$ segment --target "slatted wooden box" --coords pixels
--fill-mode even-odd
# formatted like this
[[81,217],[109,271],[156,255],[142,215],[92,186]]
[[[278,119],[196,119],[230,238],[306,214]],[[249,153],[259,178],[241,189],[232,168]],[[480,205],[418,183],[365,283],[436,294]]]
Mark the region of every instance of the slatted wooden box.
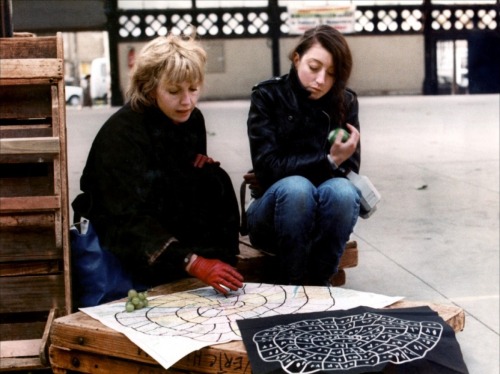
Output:
[[45,351],[52,318],[71,313],[71,294],[69,252],[69,221],[64,80],[64,60],[62,36],[59,32],[56,36],[44,37],[29,36],[25,37],[0,38],[0,307],[0,370],[31,369],[49,366]]

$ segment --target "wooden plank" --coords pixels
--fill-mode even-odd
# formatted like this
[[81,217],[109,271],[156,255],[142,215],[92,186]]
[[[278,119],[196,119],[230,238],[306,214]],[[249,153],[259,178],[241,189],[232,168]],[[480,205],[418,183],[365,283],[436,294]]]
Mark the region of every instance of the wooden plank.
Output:
[[216,346],[207,347],[192,353],[186,356],[173,365],[172,368],[184,370],[189,372],[202,373],[248,374],[252,373],[249,359],[246,350],[242,341],[234,341],[236,342],[225,343],[224,347]]
[[4,277],[0,277],[0,288],[1,292],[0,303],[0,313],[42,312],[43,311],[48,311],[53,308],[59,308],[63,310],[65,306],[64,304],[65,292],[63,274],[58,275],[34,276]]
[[52,136],[52,126],[49,122],[48,124],[46,119],[36,120],[29,121],[31,120],[27,119],[23,121],[14,121],[18,123],[14,124],[13,125],[12,121],[6,120],[0,121],[0,138],[20,138],[43,137],[48,137]]
[[[38,275],[55,274],[60,274],[63,270],[63,266],[62,261],[58,259],[47,261],[14,262],[4,263],[0,263],[0,277],[25,276]],[[1,258],[7,257],[2,254]]]
[[[61,196],[61,209],[55,212],[57,218],[55,222],[56,242],[58,246],[62,246],[63,250],[64,272],[66,295],[66,314],[72,313],[72,291],[70,242],[68,226],[69,228],[71,223],[69,204],[69,193],[67,143],[66,120],[65,94],[64,89],[64,81],[60,80],[57,85],[51,86],[52,102],[53,135],[59,137],[60,141],[60,153],[54,160],[54,168],[61,172],[54,174],[54,181],[56,184],[54,191]],[[62,37],[62,33],[57,33],[58,57],[62,59],[64,55]]]
[[58,308],[52,308],[49,313],[44,331],[40,342],[39,349],[39,355],[41,363],[46,366],[49,366],[50,364],[48,356],[49,340],[50,332],[53,322],[58,314]]
[[52,346],[60,347],[69,351],[84,351],[89,353],[93,353],[105,356],[112,356],[118,358],[122,358],[138,362],[154,364],[156,362],[149,355],[134,344],[122,334],[105,326],[98,321],[81,312],[72,314],[56,319],[53,324],[50,337]]
[[0,215],[0,229],[5,230],[9,228],[28,228],[32,227],[41,228],[49,228],[53,227],[54,223],[54,215],[53,211],[48,213],[43,213],[25,214],[21,213],[15,214],[8,214]]
[[0,212],[2,213],[6,212],[47,211],[51,211],[55,210],[60,209],[60,196],[36,196],[34,197],[0,197]]
[[48,369],[48,367],[42,365],[38,356],[34,357],[29,357],[9,358],[5,358],[0,360],[0,371],[8,371],[9,373],[16,372],[25,373],[29,373],[36,370]]
[[439,315],[446,323],[452,327],[455,332],[459,332],[463,330],[465,326],[465,313],[463,309],[456,306],[439,304],[424,302],[419,302],[402,300],[391,305],[386,308],[390,308],[388,309],[405,308],[424,306],[427,306],[439,314]]
[[[54,180],[53,176],[54,172],[54,158],[49,162],[38,162],[6,163],[0,163],[0,197],[17,197],[40,196],[51,196],[55,195]],[[18,156],[22,158],[27,156]]]
[[271,283],[273,282],[271,274],[272,274],[273,263],[275,262],[275,257],[271,255],[268,255],[252,247],[240,242],[239,248],[240,252],[237,257],[238,261],[236,267],[238,271],[242,274],[246,282],[258,282],[258,281]]
[[62,81],[55,85],[51,85],[51,98],[52,114],[51,112],[53,131],[53,135],[59,138],[63,150],[65,150],[66,138],[65,108],[65,97],[64,90],[65,88]]
[[0,38],[0,59],[27,58],[56,58],[60,57],[58,54],[57,36],[44,36],[42,37],[24,37],[4,38]]
[[41,343],[41,339],[32,339],[30,340],[21,340],[5,341],[1,341],[0,347],[0,358],[25,357],[33,356],[37,356],[39,352],[39,348]]
[[[38,339],[42,337],[46,323],[45,321],[39,321],[34,319],[39,319],[39,316],[30,315],[34,320],[31,322],[17,322],[8,321],[8,323],[4,323],[0,324],[1,335],[1,339],[5,341],[12,340],[19,340]],[[5,314],[1,318],[5,320]],[[26,319],[30,317],[25,316]]]
[[21,164],[26,163],[24,164],[32,163],[30,164],[39,163],[48,163],[53,161],[57,156],[53,154],[43,153],[35,154],[16,154],[0,155],[0,164]]
[[[56,245],[59,247],[63,246],[64,236],[68,230],[62,229],[69,227],[69,221],[64,221],[69,213],[68,206],[68,192],[67,172],[65,138],[66,131],[64,114],[65,112],[65,102],[63,97],[64,89],[62,81],[55,85],[51,86],[52,110],[52,114],[54,135],[60,139],[60,146],[62,151],[60,157],[54,157],[54,171],[53,176],[54,184],[54,194],[61,196],[61,209],[55,212],[56,216],[55,225],[55,233]],[[69,290],[70,283],[69,272],[70,268],[69,260],[66,275],[67,286]],[[71,302],[70,297],[67,302]]]
[[0,90],[0,101],[3,105],[0,105],[0,119],[5,120],[24,120],[28,119],[42,121],[51,122],[52,113],[51,86],[46,82],[42,85],[36,85],[34,81],[29,85],[14,85],[16,82],[11,82],[12,86],[2,86]]
[[355,267],[358,265],[358,250],[357,246],[355,242],[349,242],[349,243],[348,247],[347,245],[342,256],[340,259],[339,265],[339,269],[343,269]]
[[329,281],[332,286],[338,287],[344,285],[346,282],[346,275],[345,270],[341,269],[339,269],[337,273],[330,277]]
[[24,86],[31,87],[29,86],[42,85],[48,86],[54,84],[55,78],[48,77],[46,78],[18,78],[4,79],[0,78],[0,87],[4,87],[11,86],[17,86],[19,87]]
[[63,78],[64,72],[63,63],[61,59],[37,59],[32,58],[28,59],[4,59],[0,61],[0,84],[8,85],[10,79],[28,79],[49,78],[58,80]]
[[24,154],[44,154],[42,153],[57,154],[60,152],[60,141],[58,137],[36,137],[34,138],[4,138],[0,139],[0,155],[17,154],[15,155]]
[[[247,282],[254,282],[258,281],[270,283],[274,282],[273,277],[274,271],[276,264],[276,257],[273,255],[253,247],[250,243],[247,237],[240,237],[240,242],[237,269],[244,277]],[[345,250],[340,260],[339,267],[339,271],[335,275],[331,277],[330,282],[333,286],[343,286],[346,282],[346,274],[344,269],[354,267],[358,265],[358,250],[356,241],[349,241],[346,245]]]
[[187,372],[174,369],[167,370],[157,364],[153,363],[149,364],[120,359],[119,358],[79,351],[72,351],[70,354],[62,348],[51,345],[49,348],[49,353],[50,359],[54,373],[79,372],[91,374],[112,373],[116,373],[139,374],[143,373],[154,374],[186,374]]
[[[272,257],[273,255],[252,246],[248,237],[249,236],[240,236],[240,253],[237,258],[241,261],[250,261],[256,259],[264,259],[270,256]],[[356,267],[358,264],[358,252],[357,241],[352,240],[348,242],[347,241],[344,253],[340,260],[339,267],[341,269]]]
[[[40,164],[34,163],[30,165],[38,166],[39,171],[34,169],[38,168],[31,168],[33,172],[45,171],[47,175],[39,176],[35,175],[31,176],[25,174],[11,177],[0,177],[0,197],[4,198],[25,197],[48,196],[54,195],[54,189],[52,173],[47,173],[47,168],[43,169],[47,164],[40,163]],[[10,165],[18,172],[21,173],[26,164],[12,163],[14,164],[0,164],[0,172],[5,175],[9,172],[5,166]],[[24,171],[30,168],[26,167]]]
[[64,227],[62,224],[62,216],[60,211],[55,211],[57,219],[56,217],[54,228],[54,236],[55,244],[56,248],[61,248],[63,249],[62,254],[62,258],[65,264],[64,268],[66,271],[66,263],[69,268],[69,264],[71,263],[64,261],[67,259],[66,255],[69,255],[69,252],[65,252],[63,248],[63,232],[70,231],[66,228],[70,226]]

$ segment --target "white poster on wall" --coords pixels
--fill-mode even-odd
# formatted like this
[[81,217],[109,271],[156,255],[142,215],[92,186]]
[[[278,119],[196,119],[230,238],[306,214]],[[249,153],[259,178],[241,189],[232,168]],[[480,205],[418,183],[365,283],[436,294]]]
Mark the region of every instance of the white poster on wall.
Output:
[[355,13],[356,7],[353,5],[347,5],[343,6],[314,7],[304,8],[294,8],[290,7],[288,10],[289,17],[286,24],[289,26],[289,34],[294,34],[298,35],[302,34],[307,30],[323,24],[329,25],[346,34],[355,32]]

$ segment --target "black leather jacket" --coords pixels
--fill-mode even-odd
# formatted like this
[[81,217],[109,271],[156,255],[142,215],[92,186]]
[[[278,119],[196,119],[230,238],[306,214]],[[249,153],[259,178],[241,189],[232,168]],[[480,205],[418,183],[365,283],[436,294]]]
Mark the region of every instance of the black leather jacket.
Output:
[[349,123],[359,130],[358,103],[356,94],[347,88],[344,93],[345,120],[340,124],[339,114],[334,111],[332,103],[333,97],[331,91],[318,100],[308,100],[309,92],[303,88],[298,79],[296,71],[293,66],[289,74],[259,83],[253,89],[247,125],[253,168],[261,188],[258,192],[254,191],[253,196],[257,197],[278,180],[291,175],[302,175],[317,185],[334,176],[343,176],[349,169],[359,173],[360,161],[360,143],[354,154],[334,171],[327,158],[330,147],[327,137],[330,131],[338,127],[346,128],[345,123]]

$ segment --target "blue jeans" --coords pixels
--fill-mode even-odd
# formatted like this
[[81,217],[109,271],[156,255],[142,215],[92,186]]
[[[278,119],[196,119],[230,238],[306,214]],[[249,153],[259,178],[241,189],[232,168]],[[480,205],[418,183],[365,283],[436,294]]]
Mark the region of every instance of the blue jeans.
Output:
[[342,178],[331,178],[317,187],[304,177],[298,176],[290,176],[282,179],[272,185],[262,196],[251,203],[247,210],[247,216],[250,241],[257,247],[277,255],[279,265],[276,270],[277,282],[284,284],[294,284],[325,285],[329,278],[337,272],[340,259],[358,218],[360,205],[360,192],[349,180]]

